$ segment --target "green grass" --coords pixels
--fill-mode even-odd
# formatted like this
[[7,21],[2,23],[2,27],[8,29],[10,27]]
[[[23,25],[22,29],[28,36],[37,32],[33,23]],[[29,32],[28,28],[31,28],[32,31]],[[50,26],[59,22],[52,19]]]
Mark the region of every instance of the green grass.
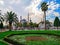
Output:
[[26,43],[28,44],[26,45],[60,45],[60,42],[53,41],[55,42],[51,41],[30,41]]
[[[0,32],[0,45],[7,45],[7,43],[2,40],[7,36],[11,34],[18,34],[29,33],[44,33],[53,34],[60,35],[60,31],[54,31],[50,30],[52,31],[48,30],[43,31],[41,30],[42,31],[38,30],[37,31],[35,30],[31,31],[10,31],[4,32]],[[53,43],[53,42],[52,41],[52,43]]]
[[8,45],[6,42],[0,41],[0,45]]
[[[50,35],[38,34],[28,34],[24,35],[15,35],[8,38],[12,40],[13,40],[26,45],[60,45],[60,38],[59,38],[56,36]],[[48,39],[46,40],[34,41],[28,41],[27,42],[26,37],[30,36],[39,36],[43,38],[44,38]]]

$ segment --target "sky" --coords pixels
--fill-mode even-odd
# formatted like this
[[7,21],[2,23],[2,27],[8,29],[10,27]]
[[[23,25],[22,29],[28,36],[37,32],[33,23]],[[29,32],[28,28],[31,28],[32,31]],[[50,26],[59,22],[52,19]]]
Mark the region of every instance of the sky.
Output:
[[24,17],[27,21],[27,18],[28,12],[31,19],[33,21],[31,22],[38,23],[43,20],[43,16],[44,14],[42,10],[41,9],[41,3],[43,2],[47,2],[47,4],[48,6],[49,4],[48,9],[46,12],[46,20],[50,20],[48,21],[53,22],[56,16],[59,17],[60,20],[60,1],[58,0],[0,0],[0,8],[1,12],[3,15],[8,11],[12,11],[16,13],[18,18],[19,18],[20,21],[20,17],[21,15],[24,20]]

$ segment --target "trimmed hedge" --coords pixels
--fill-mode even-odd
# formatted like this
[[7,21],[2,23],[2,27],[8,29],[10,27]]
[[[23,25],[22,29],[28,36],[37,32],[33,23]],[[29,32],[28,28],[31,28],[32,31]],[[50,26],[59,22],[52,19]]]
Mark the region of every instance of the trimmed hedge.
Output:
[[4,38],[4,42],[5,41],[11,44],[16,45],[24,45],[24,44],[14,41],[8,38]]

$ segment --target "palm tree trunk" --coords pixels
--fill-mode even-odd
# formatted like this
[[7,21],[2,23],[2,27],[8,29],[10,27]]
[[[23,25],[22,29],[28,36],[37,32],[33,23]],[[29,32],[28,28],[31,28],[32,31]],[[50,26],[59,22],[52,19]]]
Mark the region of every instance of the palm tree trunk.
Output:
[[9,31],[13,30],[12,29],[12,23],[9,23]]
[[46,31],[46,12],[44,10],[44,25]]

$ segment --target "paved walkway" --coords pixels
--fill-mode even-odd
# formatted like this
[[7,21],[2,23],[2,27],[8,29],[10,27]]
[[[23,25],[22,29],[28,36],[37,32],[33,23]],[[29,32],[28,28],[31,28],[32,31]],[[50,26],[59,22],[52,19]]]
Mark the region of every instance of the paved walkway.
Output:
[[0,29],[0,33],[1,32],[9,31],[9,29]]

